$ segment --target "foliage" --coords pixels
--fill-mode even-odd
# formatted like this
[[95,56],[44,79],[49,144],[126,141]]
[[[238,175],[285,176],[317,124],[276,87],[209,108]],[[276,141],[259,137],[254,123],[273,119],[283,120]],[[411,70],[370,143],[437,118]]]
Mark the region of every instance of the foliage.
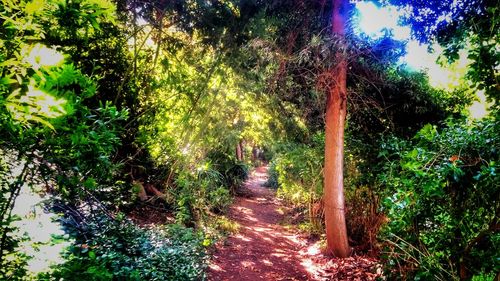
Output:
[[168,2],[158,3],[154,1],[146,1],[138,5],[131,1],[118,1],[118,6],[124,10],[133,5],[138,9],[134,11],[134,17],[140,16],[157,27],[163,25],[159,22],[167,18],[171,25],[173,22],[180,30],[189,35],[199,33],[203,39],[203,44],[208,46],[218,44],[223,42],[226,48],[230,49],[237,47],[246,41],[249,36],[247,26],[249,22],[259,11],[262,7],[260,1],[233,1],[235,0],[223,1],[218,0],[208,2],[200,0],[176,0]]
[[299,208],[307,216],[310,226],[309,230],[313,233],[321,233],[322,226],[321,205],[323,179],[322,170],[324,149],[323,148],[323,135],[319,134],[314,137],[314,142],[310,145],[291,143],[282,144],[277,150],[276,155],[272,161],[270,167],[270,176],[268,184],[277,188],[277,196],[283,199],[289,204]]
[[247,178],[248,174],[248,167],[243,163],[238,162],[231,156],[225,153],[215,150],[208,153],[207,158],[210,162],[213,168],[220,172],[222,177],[222,181],[225,187],[227,187],[233,194],[236,190],[243,182]]
[[224,213],[232,202],[232,195],[247,176],[247,169],[245,165],[241,163],[237,163],[234,159],[225,154],[214,151],[208,155],[207,162],[199,165],[194,172],[184,172],[178,175],[176,179],[177,188],[175,194],[177,205],[176,218],[179,223],[190,225],[197,221],[204,223],[206,214],[211,212],[220,213]]
[[[410,23],[415,37],[423,42],[437,41],[444,49],[443,56],[450,61],[458,60],[460,50],[468,49],[468,57],[471,61],[467,75],[473,86],[476,90],[484,90],[488,98],[493,102],[498,110],[498,73],[497,68],[500,60],[497,48],[499,19],[498,14],[498,2],[493,0],[447,1],[435,0],[431,1],[411,1],[410,9],[405,18],[405,22]],[[393,0],[388,2],[400,6],[408,6],[407,1]]]
[[[278,190],[278,196],[280,196],[290,203],[295,204],[305,204],[312,200],[314,201],[321,197],[322,189],[322,177],[320,172],[322,168],[322,144],[317,142],[315,146],[310,147],[305,145],[289,143],[280,148],[287,153],[278,153],[273,160],[273,173],[277,174]],[[321,135],[317,137],[321,140]]]
[[[42,28],[45,22],[56,19],[62,19],[58,9],[51,9],[62,3],[48,1],[22,2],[7,2],[1,12],[5,23],[2,27],[2,59],[1,70],[4,78],[0,87],[2,112],[2,146],[20,152],[19,158],[28,157],[27,161],[36,161],[43,175],[58,174],[57,180],[61,183],[61,194],[78,191],[65,189],[79,182],[86,182],[85,187],[95,188],[93,182],[110,183],[117,166],[110,161],[110,157],[121,142],[117,135],[122,131],[120,121],[127,119],[127,110],[118,110],[111,102],[97,102],[94,108],[86,104],[99,92],[95,77],[89,77],[64,58],[64,54],[44,44],[46,35],[52,31]],[[62,24],[81,24],[87,20],[93,22],[93,29],[99,29],[99,22],[113,17],[108,2],[84,2],[79,3],[88,8],[81,10],[79,16],[87,18]],[[76,29],[75,33],[89,35],[89,31]],[[67,30],[74,26],[64,26]]]
[[176,225],[171,225],[166,228],[145,230],[139,228],[130,222],[119,218],[115,220],[102,216],[85,225],[83,229],[78,231],[79,240],[65,253],[67,262],[54,268],[52,272],[39,275],[39,280],[171,280],[200,280],[204,278],[205,258],[205,251],[202,245],[203,236],[189,229]]
[[1,193],[1,250],[0,254],[2,278],[18,278],[23,275],[23,264],[13,256],[17,255],[22,258],[23,253],[16,248],[20,238],[13,237],[11,224],[15,217],[12,210],[21,189],[37,186],[39,190],[55,195],[72,204],[78,204],[85,199],[98,197],[108,203],[120,203],[120,197],[109,193],[109,186],[120,187],[117,177],[120,166],[111,160],[120,142],[119,134],[122,130],[122,122],[127,119],[127,109],[118,110],[111,102],[98,101],[94,99],[100,92],[96,77],[83,73],[65,53],[49,42],[54,39],[54,32],[63,39],[65,31],[72,32],[74,42],[82,37],[89,39],[100,23],[113,21],[113,6],[107,1],[78,1],[81,10],[72,9],[71,14],[79,19],[74,21],[65,13],[60,13],[65,6],[77,2],[43,1],[6,1],[0,6],[0,71],[2,75],[0,82],[0,149],[2,153],[2,167],[7,172],[0,175]]
[[386,196],[382,204],[389,220],[381,235],[387,241],[386,257],[395,277],[402,274],[426,279],[431,277],[440,280],[461,279],[476,275],[493,273],[498,267],[499,238],[498,231],[499,192],[497,185],[499,180],[497,170],[499,140],[498,136],[499,122],[489,119],[469,125],[448,120],[448,127],[438,131],[435,126],[425,125],[412,140],[407,141],[396,138],[386,139],[379,154],[383,168],[378,181],[384,187]]
[[[270,186],[302,215],[308,217],[302,228],[321,234],[324,105],[339,43],[329,32],[331,1],[275,1],[191,0],[187,1],[29,0],[1,0],[0,13],[0,279],[23,279],[27,257],[17,248],[23,237],[14,237],[13,222],[19,219],[11,212],[21,189],[35,187],[41,194],[59,202],[67,216],[75,212],[81,215],[70,228],[78,242],[66,251],[66,263],[39,277],[43,279],[134,280],[195,280],[203,278],[205,247],[214,236],[211,227],[227,234],[236,232],[238,226],[223,217],[249,170],[243,160],[234,155],[237,149],[249,151],[253,147],[271,147]],[[424,73],[413,73],[396,66],[405,45],[386,36],[375,40],[354,36],[348,26],[347,45],[349,98],[345,156],[347,216],[352,245],[365,249],[376,249],[375,235],[387,215],[388,221],[381,234],[392,276],[451,279],[455,278],[492,279],[498,267],[498,176],[498,103],[487,120],[469,125],[461,116],[477,90],[484,90],[491,101],[498,102],[498,2],[487,0],[461,1],[390,1],[401,6],[407,5],[414,33],[421,41],[442,43],[445,51],[440,61],[456,59],[459,50],[466,45],[470,62],[467,82],[454,92],[432,89]],[[165,209],[174,212],[178,225],[143,231],[116,214],[126,205],[132,209],[138,201],[137,192],[153,192],[145,187],[154,187],[154,196],[164,195]],[[180,226],[198,226],[207,236]],[[113,220],[96,214],[98,209],[119,219]],[[441,122],[448,116],[456,117],[446,125]]]
[[159,53],[159,59],[164,72],[156,76],[153,90],[155,95],[145,96],[143,102],[148,109],[142,120],[140,139],[144,141],[157,163],[174,163],[184,168],[206,157],[213,150],[217,150],[222,153],[233,151],[239,141],[244,139],[249,142],[262,143],[269,138],[268,130],[266,126],[268,119],[266,111],[258,107],[260,103],[256,100],[251,87],[243,80],[243,75],[238,74],[231,66],[232,60],[225,60],[223,51],[219,48],[204,47],[200,42],[200,38],[187,36],[183,34],[172,33],[167,35],[190,47]]
[[217,217],[214,222],[214,228],[220,232],[223,235],[235,234],[239,232],[240,226],[238,223],[231,220],[225,217],[221,216],[222,217]]

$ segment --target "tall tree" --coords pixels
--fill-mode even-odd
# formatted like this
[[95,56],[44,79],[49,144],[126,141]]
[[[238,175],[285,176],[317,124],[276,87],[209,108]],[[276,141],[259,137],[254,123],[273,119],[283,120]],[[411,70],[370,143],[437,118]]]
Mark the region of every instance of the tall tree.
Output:
[[345,215],[344,189],[343,182],[344,132],[347,102],[347,89],[346,85],[347,71],[347,61],[345,53],[345,25],[348,5],[345,0],[333,0],[332,27],[332,32],[338,39],[340,43],[336,55],[336,60],[337,64],[331,69],[331,82],[327,97],[325,125],[325,153],[324,176],[324,195],[325,219],[328,251],[339,257],[346,257],[350,255],[350,250],[348,242]]

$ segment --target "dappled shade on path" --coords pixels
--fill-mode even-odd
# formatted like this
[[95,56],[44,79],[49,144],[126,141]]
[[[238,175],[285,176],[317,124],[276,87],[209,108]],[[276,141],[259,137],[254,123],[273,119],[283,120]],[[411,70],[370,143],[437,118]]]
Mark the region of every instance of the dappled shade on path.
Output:
[[[211,281],[234,280],[248,281],[252,280],[337,280],[336,276],[342,276],[343,280],[374,280],[376,275],[368,271],[374,270],[374,260],[360,257],[342,260],[330,259],[326,257],[320,252],[319,243],[309,240],[305,237],[278,224],[284,217],[278,210],[280,203],[276,198],[273,191],[263,187],[267,179],[267,167],[258,167],[251,175],[243,187],[247,190],[248,196],[236,198],[235,203],[230,209],[229,217],[241,225],[238,233],[229,237],[223,244],[217,246],[209,266],[208,276]],[[348,272],[339,272],[347,268]]]

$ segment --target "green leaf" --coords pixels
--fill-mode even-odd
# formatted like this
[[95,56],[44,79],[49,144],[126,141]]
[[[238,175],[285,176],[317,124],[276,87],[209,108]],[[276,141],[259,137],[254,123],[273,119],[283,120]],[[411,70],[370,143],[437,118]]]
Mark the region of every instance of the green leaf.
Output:
[[417,136],[420,138],[422,138],[429,141],[433,141],[437,135],[437,131],[436,126],[430,124],[426,124],[418,133]]
[[17,82],[16,80],[11,78],[13,76],[6,76],[1,78],[0,79],[0,84],[8,85],[13,84]]
[[83,185],[88,189],[92,190],[96,188],[97,184],[96,180],[93,178],[88,178],[84,181]]

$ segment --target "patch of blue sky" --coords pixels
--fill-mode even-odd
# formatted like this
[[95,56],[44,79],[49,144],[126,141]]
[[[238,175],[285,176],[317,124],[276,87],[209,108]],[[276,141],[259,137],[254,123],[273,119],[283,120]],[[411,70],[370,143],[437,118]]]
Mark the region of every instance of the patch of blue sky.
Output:
[[354,31],[359,34],[364,34],[373,39],[379,39],[389,33],[393,39],[406,42],[406,54],[400,58],[399,63],[406,66],[415,71],[426,71],[429,75],[430,81],[433,86],[442,87],[448,86],[449,82],[450,70],[438,64],[437,61],[442,50],[440,46],[436,44],[432,45],[433,52],[428,51],[430,45],[421,44],[416,40],[411,37],[411,27],[403,25],[401,19],[408,11],[391,6],[379,6],[370,1],[362,1],[356,3],[356,14],[354,18]]
[[[444,49],[436,43],[430,46],[426,44],[421,44],[411,36],[411,27],[403,25],[401,19],[410,10],[399,9],[393,6],[379,6],[370,1],[360,1],[355,3],[356,11],[353,22],[354,31],[358,34],[364,34],[373,39],[380,39],[388,34],[393,38],[400,41],[406,42],[406,54],[399,59],[399,63],[413,70],[426,72],[429,78],[429,83],[434,87],[450,90],[454,89],[460,86],[464,81],[468,67],[471,62],[468,58],[468,52],[467,48],[459,51],[459,59],[453,63],[440,65],[438,61]],[[491,105],[486,102],[483,91],[475,91],[478,100],[469,107],[470,115],[473,119],[478,119],[487,115],[488,109]],[[452,13],[438,17],[439,22],[450,22],[452,19]],[[454,1],[452,5],[456,8],[459,4],[459,1]],[[429,53],[429,49],[434,50]]]

